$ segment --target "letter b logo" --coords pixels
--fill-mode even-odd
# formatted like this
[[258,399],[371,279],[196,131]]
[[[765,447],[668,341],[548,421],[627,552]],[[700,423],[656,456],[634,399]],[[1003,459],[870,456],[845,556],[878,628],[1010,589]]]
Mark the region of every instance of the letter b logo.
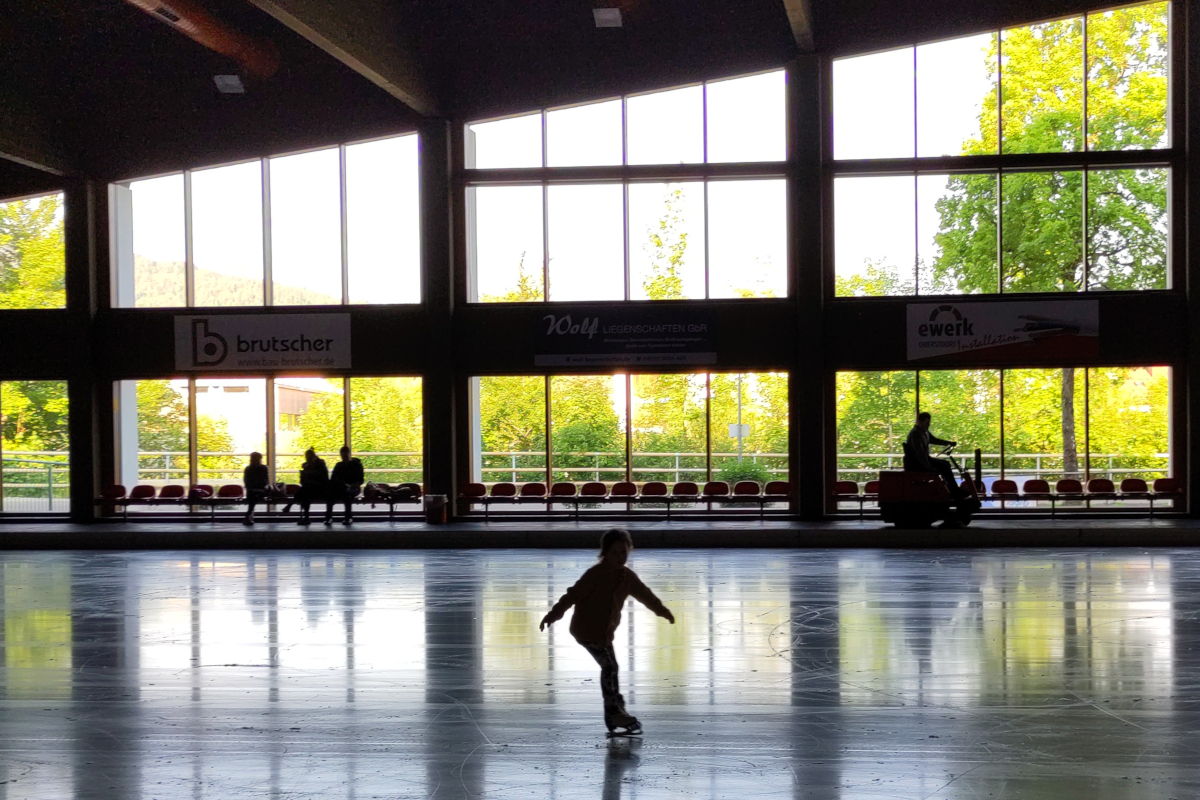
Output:
[[192,357],[193,365],[197,367],[219,365],[225,360],[228,350],[228,346],[225,338],[219,334],[209,331],[209,319],[192,319]]

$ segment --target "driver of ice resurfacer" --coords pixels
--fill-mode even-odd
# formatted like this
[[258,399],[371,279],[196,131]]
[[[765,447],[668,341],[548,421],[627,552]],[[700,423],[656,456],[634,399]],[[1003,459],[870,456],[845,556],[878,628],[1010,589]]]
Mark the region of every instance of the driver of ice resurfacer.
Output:
[[936,472],[944,481],[955,498],[961,497],[964,493],[955,479],[953,468],[947,461],[930,457],[929,452],[930,445],[945,446],[957,445],[956,441],[940,439],[930,433],[931,413],[922,411],[917,416],[915,424],[909,433],[904,444],[904,456],[903,463],[905,471]]

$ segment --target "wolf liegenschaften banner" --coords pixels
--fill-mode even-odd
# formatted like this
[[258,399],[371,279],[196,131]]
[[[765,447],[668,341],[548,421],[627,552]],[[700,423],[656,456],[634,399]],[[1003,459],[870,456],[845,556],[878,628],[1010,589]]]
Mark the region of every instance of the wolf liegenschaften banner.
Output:
[[908,304],[907,309],[907,360],[912,361],[952,357],[959,363],[977,353],[980,360],[991,363],[1009,361],[1051,361],[1096,356],[1099,352],[1099,304],[1097,300],[1041,301],[979,303]]

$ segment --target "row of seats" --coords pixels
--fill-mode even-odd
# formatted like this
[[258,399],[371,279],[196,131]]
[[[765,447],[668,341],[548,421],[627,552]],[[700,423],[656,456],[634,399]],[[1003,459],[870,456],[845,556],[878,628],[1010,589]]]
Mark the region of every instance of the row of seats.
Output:
[[467,507],[478,504],[484,506],[485,518],[492,504],[542,504],[548,506],[555,503],[574,505],[577,514],[582,504],[642,504],[665,505],[669,516],[672,505],[722,501],[734,501],[758,505],[761,515],[768,503],[789,501],[790,485],[788,481],[770,481],[763,487],[757,481],[737,481],[731,488],[727,481],[711,481],[701,484],[690,481],[680,481],[671,486],[661,481],[648,481],[641,486],[629,481],[616,482],[610,487],[603,482],[595,481],[578,485],[573,482],[555,482],[548,489],[546,483],[534,482],[519,485],[507,482],[493,484],[490,491],[483,483],[469,483],[460,494],[460,502]]
[[[168,484],[159,488],[149,484],[139,484],[128,490],[124,485],[114,484],[104,489],[96,502],[121,507],[127,517],[130,505],[208,507],[213,517],[217,507],[247,503],[244,487],[239,484],[228,484],[217,487],[207,484],[196,484],[188,488],[179,484]],[[423,488],[418,483],[404,483],[393,487],[385,483],[368,483],[353,502],[373,505],[388,504],[390,516],[397,504],[420,503]],[[263,502],[268,504],[287,503],[294,500],[299,488],[297,484],[278,484],[268,489]]]
[[[980,500],[1000,502],[1002,509],[1007,501],[1050,501],[1053,512],[1058,501],[1083,501],[1089,508],[1091,500],[1148,500],[1152,514],[1155,500],[1169,500],[1173,503],[1183,495],[1182,485],[1177,478],[1155,478],[1151,487],[1142,478],[1125,478],[1116,486],[1112,480],[1105,478],[1093,478],[1084,483],[1077,479],[1057,480],[1052,490],[1048,481],[1041,479],[1029,479],[1019,488],[1015,480],[1003,479],[993,481],[989,491],[980,486]],[[836,502],[858,502],[861,516],[864,503],[878,501],[879,481],[869,481],[862,487],[855,481],[837,481],[833,493]]]

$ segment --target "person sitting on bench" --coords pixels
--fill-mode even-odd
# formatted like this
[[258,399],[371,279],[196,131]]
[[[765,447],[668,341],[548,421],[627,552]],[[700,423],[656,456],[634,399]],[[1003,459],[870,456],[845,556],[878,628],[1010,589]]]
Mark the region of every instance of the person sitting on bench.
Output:
[[249,525],[254,525],[254,511],[256,504],[262,502],[265,498],[269,481],[269,475],[267,467],[263,462],[262,453],[256,451],[250,454],[250,464],[244,469],[243,480],[248,504],[247,512],[242,524]]
[[351,447],[343,446],[340,450],[340,461],[334,465],[329,485],[329,493],[324,522],[325,525],[331,525],[335,504],[344,503],[346,508],[342,524],[349,525],[352,521],[352,504],[360,493],[365,477],[363,465],[359,459],[351,457]]
[[950,464],[943,460],[929,457],[929,449],[931,445],[944,446],[955,446],[957,442],[938,438],[930,433],[931,413],[922,411],[917,416],[916,423],[909,433],[904,444],[903,466],[905,471],[933,472],[938,474],[946,484],[952,496],[956,499],[961,498],[965,493],[959,486],[955,478],[953,469]]

